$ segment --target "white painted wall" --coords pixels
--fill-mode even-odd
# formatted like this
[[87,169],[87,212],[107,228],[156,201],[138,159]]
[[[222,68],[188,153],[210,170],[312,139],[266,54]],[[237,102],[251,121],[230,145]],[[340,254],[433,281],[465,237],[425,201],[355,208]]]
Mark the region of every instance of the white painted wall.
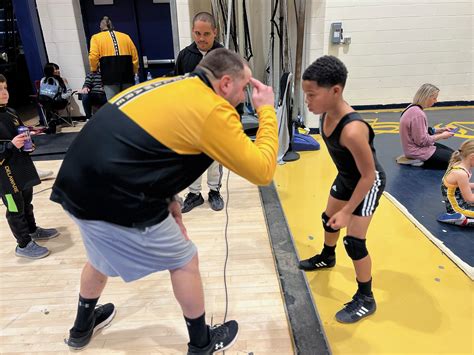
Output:
[[[37,7],[44,38],[49,61],[58,64],[60,68],[62,77],[66,78],[73,90],[81,89],[84,82],[85,75],[88,70],[88,62],[84,62],[84,51],[87,51],[81,13],[79,7],[79,0],[37,0]],[[74,96],[73,110],[72,116],[80,116],[84,114],[81,103],[77,100],[77,96]]]
[[[345,97],[353,105],[395,104],[409,102],[417,89],[423,82],[431,82],[441,88],[439,101],[455,101],[474,100],[473,74],[474,70],[473,57],[474,38],[473,29],[473,0],[307,0],[305,49],[304,68],[321,55],[331,54],[340,58],[348,66],[349,74]],[[81,88],[87,69],[87,52],[78,0],[37,0],[38,9],[49,59],[59,64],[63,74],[74,89]],[[249,0],[249,15],[254,54],[251,64],[257,77],[262,77],[268,53],[271,9],[269,1]],[[210,0],[176,0],[180,50],[191,43],[191,18],[197,11],[210,11]],[[353,38],[350,45],[333,45],[329,43],[330,24],[335,21],[343,21],[344,35]],[[306,113],[306,119],[309,127],[317,127],[317,121],[313,115]],[[292,29],[290,45],[294,57],[296,50],[296,40]],[[289,0],[290,12],[290,27],[296,27],[292,13],[293,2]]]

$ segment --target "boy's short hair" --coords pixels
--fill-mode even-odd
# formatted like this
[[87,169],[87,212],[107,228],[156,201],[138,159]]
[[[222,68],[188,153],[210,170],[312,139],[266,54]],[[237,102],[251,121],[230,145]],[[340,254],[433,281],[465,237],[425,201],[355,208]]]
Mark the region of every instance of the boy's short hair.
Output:
[[331,87],[337,85],[345,86],[348,72],[344,64],[337,57],[326,55],[319,58],[315,61],[307,68],[303,74],[302,78],[303,80],[314,81],[316,82],[318,86],[325,87]]
[[0,83],[6,83],[7,81],[6,77],[2,74],[0,74]]

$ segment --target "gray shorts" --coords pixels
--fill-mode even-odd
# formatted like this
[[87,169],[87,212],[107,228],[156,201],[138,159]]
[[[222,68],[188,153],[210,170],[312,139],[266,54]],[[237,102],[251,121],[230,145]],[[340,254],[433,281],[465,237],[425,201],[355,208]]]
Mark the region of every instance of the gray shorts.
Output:
[[136,280],[158,271],[178,269],[188,264],[197,252],[194,243],[184,237],[174,219],[170,214],[165,220],[156,225],[142,229],[132,228],[122,226],[103,221],[80,219],[70,216],[79,227],[88,258],[93,267],[107,276],[119,276],[126,282]]

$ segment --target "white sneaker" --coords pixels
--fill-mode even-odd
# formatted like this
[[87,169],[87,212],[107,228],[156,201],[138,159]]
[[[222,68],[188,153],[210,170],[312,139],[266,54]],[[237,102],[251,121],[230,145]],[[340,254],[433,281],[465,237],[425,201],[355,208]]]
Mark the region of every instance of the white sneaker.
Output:
[[48,178],[52,177],[53,173],[53,171],[48,170],[44,170],[36,168],[37,172],[40,178],[40,180],[44,180]]

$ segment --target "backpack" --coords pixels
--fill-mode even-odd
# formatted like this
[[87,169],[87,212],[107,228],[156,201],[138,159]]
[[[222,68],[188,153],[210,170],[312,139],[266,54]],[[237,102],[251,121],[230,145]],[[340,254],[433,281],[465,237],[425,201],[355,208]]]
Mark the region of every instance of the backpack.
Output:
[[39,95],[41,96],[45,96],[50,98],[55,101],[60,94],[60,86],[59,82],[56,78],[50,77],[49,78],[45,78],[41,79],[40,84]]

